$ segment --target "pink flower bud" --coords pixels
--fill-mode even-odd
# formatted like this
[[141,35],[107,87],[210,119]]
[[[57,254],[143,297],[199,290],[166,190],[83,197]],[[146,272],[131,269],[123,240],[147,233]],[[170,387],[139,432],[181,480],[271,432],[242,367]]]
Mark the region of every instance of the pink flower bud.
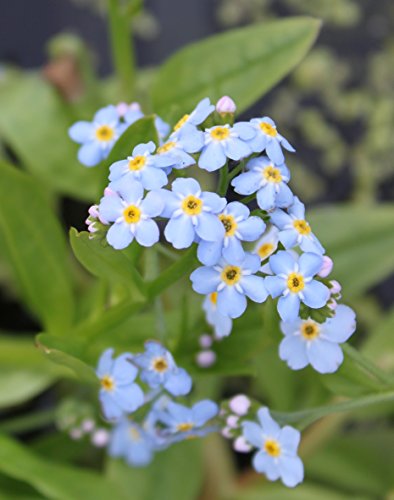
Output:
[[244,453],[248,453],[252,450],[252,446],[247,442],[243,436],[240,436],[234,441],[233,446],[234,450],[238,452]]
[[97,232],[98,229],[95,226],[95,222],[94,222],[90,224],[89,223],[88,230],[90,233],[94,233]]
[[97,219],[99,217],[98,206],[99,205],[92,205],[88,210],[89,215],[92,217]]
[[330,291],[331,295],[335,295],[340,293],[342,289],[342,288],[339,282],[335,280],[331,280],[330,282],[331,286]]
[[83,435],[83,433],[81,429],[79,428],[74,428],[70,430],[69,435],[73,440],[80,440]]
[[212,346],[213,341],[211,336],[207,334],[204,334],[199,337],[199,343],[202,348],[208,348]]
[[239,417],[235,415],[230,415],[226,420],[227,426],[231,428],[237,428],[238,426],[239,421]]
[[107,430],[103,429],[98,429],[92,434],[91,441],[94,446],[99,447],[103,447],[107,445],[109,440],[109,434]]
[[333,262],[331,258],[325,255],[324,257],[323,255],[323,261],[322,266],[319,272],[318,271],[318,276],[325,278],[330,274],[333,268]]
[[90,419],[86,419],[82,422],[81,427],[83,431],[83,432],[88,433],[92,432],[95,427],[95,423],[94,420]]
[[229,403],[229,406],[232,411],[236,414],[240,416],[246,415],[248,411],[251,404],[251,403],[250,399],[246,396],[242,394],[239,394],[231,399]]
[[216,355],[214,351],[209,350],[207,351],[201,351],[197,354],[196,359],[196,364],[202,368],[207,368],[211,366],[215,363],[216,359]]
[[330,309],[334,311],[335,311],[338,305],[336,300],[335,299],[331,299],[328,303],[329,304],[327,304]]
[[232,429],[228,427],[224,427],[221,432],[222,436],[226,438],[227,439],[232,439]]
[[236,110],[236,105],[234,101],[228,96],[224,96],[220,98],[216,104],[216,111],[220,114],[234,114]]
[[125,115],[129,108],[128,104],[124,102],[120,102],[116,107],[117,112],[119,117],[123,117]]

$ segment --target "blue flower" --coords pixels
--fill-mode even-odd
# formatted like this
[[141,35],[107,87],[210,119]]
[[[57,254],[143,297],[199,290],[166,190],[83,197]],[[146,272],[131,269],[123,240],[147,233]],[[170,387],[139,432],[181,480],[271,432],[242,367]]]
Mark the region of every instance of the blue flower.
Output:
[[329,289],[322,283],[312,278],[320,271],[323,261],[322,256],[312,253],[304,253],[298,258],[288,251],[279,251],[278,253],[270,257],[269,263],[271,271],[277,276],[267,276],[265,279],[265,285],[268,291],[273,298],[280,296],[278,303],[278,310],[279,314],[284,321],[294,321],[298,316],[301,302],[311,308],[315,309],[323,307],[327,302],[330,296]]
[[287,250],[298,245],[302,251],[315,253],[324,254],[325,250],[313,233],[309,224],[305,219],[305,207],[296,196],[294,198],[294,203],[288,209],[288,213],[284,212],[283,210],[277,209],[271,214],[271,222],[277,226],[280,231],[279,236],[280,241]]
[[199,131],[195,126],[190,125],[186,125],[176,134],[172,134],[167,141],[158,148],[157,153],[163,157],[168,156],[174,163],[170,166],[176,169],[182,169],[195,164],[195,159],[188,153],[195,153],[201,150],[204,143],[203,132]]
[[169,133],[171,128],[169,124],[164,121],[161,117],[157,116],[155,116],[155,126],[157,130],[160,141],[161,142],[163,141],[165,137],[167,137]]
[[236,318],[242,315],[246,309],[247,303],[246,297],[249,297],[253,302],[261,303],[265,301],[268,294],[264,284],[264,278],[255,275],[260,266],[260,260],[257,255],[246,254],[243,262],[238,265],[234,265],[230,264],[223,259],[216,265],[211,267],[200,267],[193,272],[190,277],[194,291],[204,295],[217,292],[217,309],[220,314],[232,318]]
[[198,163],[199,167],[211,172],[219,169],[224,166],[228,158],[237,161],[251,154],[252,152],[246,141],[255,135],[253,128],[247,123],[240,122],[235,124],[232,128],[228,124],[215,126],[206,130],[204,134],[204,146],[201,152]]
[[290,206],[293,200],[293,195],[287,184],[290,179],[290,172],[285,164],[279,165],[274,165],[270,159],[264,156],[261,156],[250,160],[246,165],[247,172],[242,173],[233,179],[231,183],[237,193],[244,195],[249,195],[257,192],[256,196],[259,207],[263,210],[271,211],[276,207],[284,208]]
[[250,122],[256,132],[255,136],[248,142],[253,152],[261,153],[264,149],[271,162],[272,160],[276,165],[280,165],[284,163],[284,156],[282,151],[282,147],[291,152],[295,152],[295,150],[287,140],[283,136],[278,133],[275,123],[270,117],[263,117],[261,118],[253,118]]
[[203,123],[208,117],[215,110],[215,106],[211,104],[209,98],[205,98],[199,102],[194,110],[189,114],[184,115],[177,123],[174,127],[174,130],[177,134],[185,124],[197,126]]
[[99,360],[96,373],[100,381],[101,387],[99,396],[105,418],[109,420],[116,420],[123,416],[124,413],[132,413],[144,404],[144,394],[142,390],[134,381],[138,373],[138,369],[131,363],[132,355],[128,353],[123,354],[114,359],[113,358],[114,349],[107,349],[102,355]]
[[135,238],[141,246],[149,247],[158,242],[160,236],[158,227],[156,223],[152,218],[159,215],[163,209],[164,204],[159,194],[155,192],[149,192],[143,200],[144,189],[140,183],[128,178],[127,179],[116,182],[110,184],[110,188],[115,191],[115,194],[103,197],[100,202],[99,209],[100,214],[106,221],[113,222],[107,233],[106,237],[109,244],[116,249],[121,249],[126,248]]
[[250,211],[244,204],[235,201],[228,204],[218,216],[219,220],[223,224],[225,231],[224,238],[216,242],[200,241],[198,248],[198,258],[204,264],[210,266],[216,264],[222,256],[230,263],[235,264],[242,262],[245,257],[245,253],[240,241],[254,241],[261,236],[265,229],[265,224],[261,218],[256,216],[250,216]]
[[270,481],[274,481],[280,478],[286,487],[294,487],[298,484],[303,481],[304,473],[303,463],[297,455],[297,451],[300,440],[300,432],[289,425],[282,428],[272,419],[267,408],[260,408],[257,413],[259,424],[251,421],[247,421],[243,422],[243,435],[246,441],[258,449],[257,453],[253,456],[253,466],[257,472],[265,474]]
[[206,319],[207,323],[213,327],[214,331],[216,337],[221,338],[227,336],[231,333],[233,323],[231,318],[227,316],[223,315],[218,311],[217,304],[217,299],[218,293],[214,292],[206,296],[203,303],[203,308],[206,315]]
[[132,155],[123,160],[117,161],[111,165],[109,179],[112,181],[129,178],[140,182],[146,190],[158,189],[166,185],[168,181],[166,173],[164,169],[171,166],[174,160],[164,156],[152,154],[157,146],[151,141],[149,143],[137,145],[133,150]]
[[119,121],[117,110],[115,106],[108,106],[101,109],[95,114],[92,122],[84,121],[78,121],[69,128],[69,136],[75,142],[82,145],[78,152],[78,160],[87,167],[95,166],[107,157],[115,142],[124,130],[124,126]]
[[197,437],[202,437],[208,433],[217,429],[212,427],[204,427],[206,423],[217,415],[219,411],[217,404],[210,400],[202,400],[194,405],[190,408],[171,401],[166,406],[165,411],[158,411],[158,419],[165,427],[164,432],[172,436],[173,441],[177,441]]
[[335,312],[335,316],[326,320],[323,324],[319,324],[311,319],[305,320],[298,319],[292,322],[281,322],[281,329],[285,336],[280,345],[279,350],[280,358],[286,362],[291,369],[298,370],[303,368],[310,364],[317,371],[321,373],[334,373],[343,362],[343,352],[338,344],[346,342],[356,329],[356,322],[354,310],[344,305],[339,305]]
[[[274,253],[278,246],[279,239],[278,236],[279,230],[274,226],[270,225],[262,236],[256,243],[254,247],[253,253],[257,254],[260,258],[263,263],[268,257]],[[268,274],[273,274],[270,272],[268,272],[263,269],[260,269]]]
[[211,192],[202,192],[199,184],[195,179],[189,178],[179,178],[174,181],[172,185],[172,191],[161,190],[160,193],[165,203],[165,207],[161,215],[170,219],[166,226],[164,233],[167,240],[177,249],[186,248],[192,244],[197,236],[203,240],[212,241],[220,240],[224,235],[224,227],[216,216],[225,206],[226,200]]
[[156,447],[154,438],[140,426],[123,417],[116,425],[111,432],[109,447],[109,452],[110,456],[118,458],[124,458],[130,465],[138,467],[145,466],[152,461]]
[[144,117],[144,113],[143,113],[139,104],[135,102],[133,102],[128,106],[126,111],[123,116],[124,120],[127,124],[129,126],[134,123],[140,119]]
[[141,380],[146,383],[152,388],[157,388],[161,385],[174,396],[186,395],[190,392],[192,385],[192,381],[190,377],[184,369],[178,368],[170,352],[164,348],[161,344],[155,341],[147,341],[145,344],[145,353],[134,356],[133,361],[141,370]]

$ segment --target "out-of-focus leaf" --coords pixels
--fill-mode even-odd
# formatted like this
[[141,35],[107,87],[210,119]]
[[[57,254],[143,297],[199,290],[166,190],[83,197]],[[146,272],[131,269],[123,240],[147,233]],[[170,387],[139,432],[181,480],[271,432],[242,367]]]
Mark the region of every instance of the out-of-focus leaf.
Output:
[[60,226],[53,214],[53,209],[48,203],[40,186],[29,176],[3,162],[0,162],[0,243],[19,287],[20,291],[30,308],[39,318],[47,330],[62,334],[72,325],[74,310],[74,301],[71,276],[65,242]]
[[214,101],[225,95],[231,96],[237,103],[238,111],[245,110],[271,88],[299,63],[308,51],[316,38],[320,25],[318,20],[305,17],[300,17],[257,24],[216,35],[183,48],[161,66],[154,81],[152,92],[154,109],[160,115],[167,117],[175,111],[188,112],[203,98],[208,96]]
[[44,500],[44,497],[41,495],[29,485],[21,481],[15,480],[0,473],[0,498],[10,500]]
[[109,461],[107,469],[107,477],[122,486],[124,494],[131,500],[196,500],[201,489],[203,466],[201,452],[201,443],[197,441],[189,441],[176,444],[167,450],[157,453],[152,464],[145,468],[141,469],[129,467],[122,462],[113,460]]
[[58,93],[38,74],[31,73],[26,75],[17,74],[15,78],[5,78],[0,84],[0,136],[14,151],[25,167],[41,180],[43,184],[60,193],[90,201],[95,199],[99,191],[100,171],[97,167],[89,169],[80,164],[77,159],[78,145],[74,144],[68,136],[68,129],[74,120]]
[[0,435],[0,471],[12,478],[24,481],[32,486],[46,498],[57,500],[85,499],[92,498],[99,500],[106,500],[113,498],[124,500],[130,497],[122,492],[120,487],[114,482],[101,476],[93,471],[77,467],[73,467],[46,460],[30,451],[8,437]]
[[0,408],[3,408],[19,404],[36,396],[52,385],[56,378],[50,374],[36,370],[19,368],[17,369],[0,367],[0,377],[2,381],[0,388]]
[[393,334],[394,330],[394,308],[389,313],[382,317],[363,344],[361,349],[382,368],[387,370],[394,371],[394,338]]
[[[242,490],[242,488],[235,494],[230,496],[228,500],[318,500],[349,500],[349,495],[345,492],[341,492],[330,488],[312,484],[310,482],[298,486],[294,489],[289,489],[279,484],[263,484]],[[364,496],[352,497],[355,500],[370,500],[370,497]]]

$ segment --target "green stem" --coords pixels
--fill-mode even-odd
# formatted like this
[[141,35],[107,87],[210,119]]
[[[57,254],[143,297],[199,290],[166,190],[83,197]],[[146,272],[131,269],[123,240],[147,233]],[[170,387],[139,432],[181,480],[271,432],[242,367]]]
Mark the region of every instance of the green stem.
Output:
[[247,204],[255,199],[256,193],[254,193],[250,195],[239,201],[244,204]]
[[233,169],[229,174],[229,181],[230,181],[239,173],[243,170],[244,166],[244,162],[243,161]]
[[218,192],[219,196],[225,196],[227,192],[230,179],[229,178],[228,166],[227,164],[220,170],[220,174],[218,188]]
[[345,354],[366,371],[373,376],[378,380],[384,384],[388,386],[394,386],[394,380],[392,376],[386,373],[378,367],[362,354],[350,345],[348,344],[343,344],[342,348]]
[[108,0],[109,31],[114,68],[119,82],[120,94],[121,99],[129,100],[133,97],[135,88],[135,59],[131,35],[130,20],[121,9],[121,4],[120,0]]
[[7,420],[0,423],[0,433],[18,433],[28,431],[39,428],[44,427],[54,422],[56,415],[55,409],[45,410],[46,411],[37,412]]

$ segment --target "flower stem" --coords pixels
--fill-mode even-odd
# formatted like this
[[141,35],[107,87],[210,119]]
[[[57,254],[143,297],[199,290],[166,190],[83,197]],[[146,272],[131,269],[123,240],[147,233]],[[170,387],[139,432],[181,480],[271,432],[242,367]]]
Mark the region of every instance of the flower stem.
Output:
[[55,421],[56,414],[56,410],[52,409],[37,412],[3,421],[0,425],[0,432],[5,433],[19,433],[36,429],[41,428],[47,426],[51,424]]
[[218,188],[218,192],[219,196],[225,196],[227,192],[230,179],[228,169],[228,165],[226,164],[225,166],[221,168],[220,173]]

